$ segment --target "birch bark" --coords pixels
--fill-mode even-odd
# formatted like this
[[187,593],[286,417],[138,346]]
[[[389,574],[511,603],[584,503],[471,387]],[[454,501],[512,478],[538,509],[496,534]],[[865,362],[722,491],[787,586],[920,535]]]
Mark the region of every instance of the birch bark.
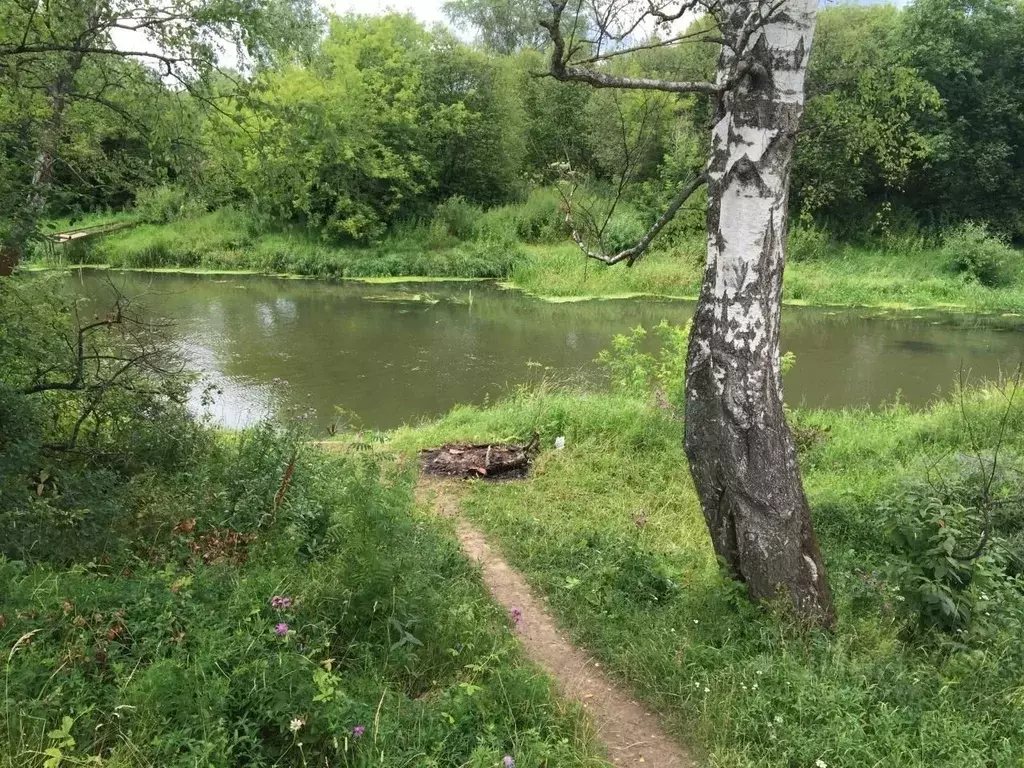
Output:
[[[765,21],[753,17],[761,8],[740,0],[727,5],[724,21],[734,41],[747,36],[744,58],[749,74],[719,98],[708,165],[707,258],[701,293],[693,323],[687,363],[685,448],[716,553],[747,586],[752,599],[789,598],[798,616],[829,627],[834,621],[834,609],[799,470],[794,442],[784,414],[779,356],[779,327],[787,225],[788,188],[796,133],[803,111],[805,70],[812,43],[818,0],[787,0]],[[735,75],[734,53],[723,47],[718,76],[720,85]]]

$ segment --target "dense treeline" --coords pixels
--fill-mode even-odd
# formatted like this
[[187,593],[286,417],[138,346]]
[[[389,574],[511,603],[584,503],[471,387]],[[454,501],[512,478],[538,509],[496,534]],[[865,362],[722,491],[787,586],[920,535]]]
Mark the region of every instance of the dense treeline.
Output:
[[[709,107],[699,96],[601,91],[544,79],[543,39],[523,26],[529,9],[488,12],[488,3],[460,2],[447,7],[454,21],[477,31],[478,44],[468,44],[443,27],[426,28],[409,16],[333,17],[316,44],[294,31],[300,17],[315,25],[312,14],[291,8],[276,37],[276,51],[231,74],[211,70],[193,81],[163,77],[137,60],[103,56],[101,68],[88,59],[75,72],[52,161],[52,180],[40,202],[37,158],[54,127],[53,107],[46,101],[61,67],[32,71],[34,88],[26,88],[26,68],[0,44],[0,147],[0,175],[7,226],[31,203],[44,203],[43,219],[137,206],[152,220],[167,220],[229,205],[246,211],[262,229],[301,229],[331,244],[369,244],[409,222],[428,219],[438,204],[454,199],[484,208],[524,200],[535,186],[582,179],[595,204],[593,228],[614,243],[635,237],[658,213],[676,185],[704,161]],[[847,240],[906,231],[939,233],[969,219],[1014,239],[1024,237],[1024,8],[1020,0],[985,0],[975,3],[920,0],[904,11],[888,6],[842,6],[823,10],[810,66],[806,120],[800,136],[792,195],[793,213],[806,228],[813,224]],[[634,53],[612,63],[626,72],[701,78],[713,71],[716,45],[701,42]],[[676,229],[701,228],[700,211],[685,212]],[[617,199],[616,216],[604,227],[606,211]],[[6,38],[18,30],[10,13]]]

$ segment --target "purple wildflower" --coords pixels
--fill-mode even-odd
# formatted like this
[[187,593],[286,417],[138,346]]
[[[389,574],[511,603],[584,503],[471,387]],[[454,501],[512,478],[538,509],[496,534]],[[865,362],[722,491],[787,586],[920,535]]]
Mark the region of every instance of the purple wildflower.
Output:
[[279,636],[285,636],[289,631],[289,625],[283,622],[276,624],[274,632]]
[[516,608],[512,608],[510,614],[511,612],[511,617],[515,625],[518,626],[521,622],[523,618],[523,615],[520,609]]
[[365,731],[365,725],[360,724],[353,727],[352,732],[353,738],[358,739],[364,735]]
[[292,598],[285,596],[274,596],[271,600],[271,605],[274,610],[282,610],[290,608],[292,605]]
[[515,761],[511,755],[504,755],[502,762],[504,768],[515,768]]

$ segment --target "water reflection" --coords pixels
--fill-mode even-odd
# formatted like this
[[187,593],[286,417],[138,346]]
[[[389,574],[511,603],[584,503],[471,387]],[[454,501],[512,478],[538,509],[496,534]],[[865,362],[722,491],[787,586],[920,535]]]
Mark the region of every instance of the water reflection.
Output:
[[[650,328],[663,319],[683,324],[693,309],[687,302],[644,300],[547,303],[482,283],[376,285],[340,284],[246,276],[222,277],[136,273],[104,274],[86,271],[69,279],[69,286],[99,302],[109,294],[108,278],[151,311],[172,319],[192,365],[223,390],[210,413],[220,422],[234,427],[261,418],[274,409],[315,407],[323,426],[333,419],[337,406],[357,415],[366,427],[387,428],[444,412],[457,403],[480,403],[497,398],[516,385],[548,378],[594,381],[601,376],[592,362],[613,336],[639,324]],[[796,353],[797,365],[785,380],[789,403],[831,407],[888,403],[897,398],[916,406],[949,389],[962,363],[976,377],[995,377],[1014,366],[1024,351],[1021,320],[942,314],[907,314],[792,308],[783,313],[782,347]],[[290,382],[282,392],[272,383],[277,379]]]

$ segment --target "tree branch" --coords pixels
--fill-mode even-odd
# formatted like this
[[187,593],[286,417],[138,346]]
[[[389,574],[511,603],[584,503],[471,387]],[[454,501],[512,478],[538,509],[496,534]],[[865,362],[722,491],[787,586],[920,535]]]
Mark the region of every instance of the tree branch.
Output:
[[49,391],[75,391],[84,389],[85,362],[90,359],[85,353],[85,342],[89,333],[98,328],[119,325],[123,320],[122,305],[119,300],[115,305],[114,315],[86,325],[79,328],[77,335],[75,367],[74,376],[69,380],[60,382],[48,381],[37,382],[22,389],[20,394],[29,395]]
[[716,94],[722,91],[724,87],[710,82],[690,81],[678,81],[656,78],[633,77],[613,74],[570,63],[572,52],[566,53],[566,45],[562,31],[562,16],[568,0],[551,0],[552,18],[539,21],[541,25],[548,30],[552,43],[552,52],[548,72],[557,80],[563,81],[585,82],[597,88],[619,88],[637,90],[655,90],[672,93],[701,93]]
[[571,227],[573,240],[587,257],[611,265],[626,261],[630,267],[645,254],[654,239],[674,217],[687,200],[702,186],[707,182],[706,172],[701,172],[684,185],[665,211],[636,244],[613,255],[598,253],[589,249],[578,231],[572,224],[571,197],[566,201],[566,223]]

